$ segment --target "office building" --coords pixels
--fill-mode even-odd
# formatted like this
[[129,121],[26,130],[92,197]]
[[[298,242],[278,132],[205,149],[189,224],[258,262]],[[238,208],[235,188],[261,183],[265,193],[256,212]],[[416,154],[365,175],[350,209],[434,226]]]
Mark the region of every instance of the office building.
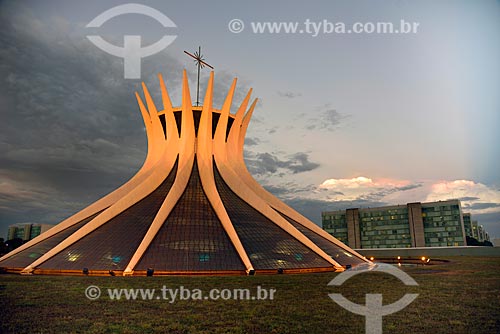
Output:
[[7,240],[11,240],[17,238],[21,239],[24,241],[28,241],[38,236],[53,227],[53,225],[46,224],[26,223],[21,223],[19,224],[10,225],[8,229],[8,233]]
[[[400,205],[372,208],[353,208],[345,210],[326,212],[322,212],[322,219],[323,229],[351,247],[356,249],[369,248],[398,248],[419,247],[466,246],[466,232],[460,200],[449,200],[436,202],[420,203],[409,203],[405,205]],[[474,225],[469,224],[469,229],[474,230]],[[465,221],[470,222],[470,214]],[[480,234],[480,227],[476,228]]]

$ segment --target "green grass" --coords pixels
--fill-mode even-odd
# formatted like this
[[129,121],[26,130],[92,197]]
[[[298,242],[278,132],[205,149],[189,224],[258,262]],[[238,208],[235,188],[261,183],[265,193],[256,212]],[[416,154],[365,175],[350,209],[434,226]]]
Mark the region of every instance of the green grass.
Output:
[[[420,284],[416,287],[408,287],[393,277],[383,273],[371,273],[355,276],[340,287],[331,287],[326,284],[338,274],[332,273],[293,275],[214,277],[78,277],[0,275],[0,333],[237,333],[365,333],[364,317],[350,313],[336,304],[328,297],[328,293],[339,292],[354,302],[364,305],[366,293],[383,293],[384,304],[395,302],[408,292],[418,293],[419,297],[406,308],[399,312],[383,318],[383,333],[500,333],[500,258],[455,257],[450,263],[431,266],[404,268]],[[159,289],[164,285],[171,288],[183,287],[193,289],[202,289],[206,294],[211,289],[255,288],[259,286],[276,289],[275,300],[200,300],[179,300],[173,303],[162,300],[110,300],[106,294],[105,288],[144,288]],[[83,293],[88,285],[98,285],[103,291],[101,298],[94,301],[88,300]]]

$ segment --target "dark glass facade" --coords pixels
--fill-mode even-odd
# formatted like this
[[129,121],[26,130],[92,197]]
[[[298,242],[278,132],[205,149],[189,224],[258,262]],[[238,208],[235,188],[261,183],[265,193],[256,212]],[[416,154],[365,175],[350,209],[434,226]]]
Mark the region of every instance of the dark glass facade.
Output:
[[214,171],[217,188],[228,214],[239,237],[255,269],[260,270],[282,268],[282,269],[332,267],[332,265],[308,248],[240,198],[234,193],[224,181],[220,175],[214,163]]
[[203,190],[196,161],[195,161],[187,187],[183,194],[136,267],[135,270],[145,270],[152,267],[155,271],[207,271],[246,270]]
[[463,213],[463,219],[465,232],[466,236],[474,237],[472,231],[473,231],[471,218],[471,214],[469,213]]
[[75,232],[80,228],[99,214],[99,212],[73,225],[42,241],[16,254],[1,262],[0,263],[0,267],[24,268],[33,262],[65,239]]
[[170,174],[160,186],[150,194],[140,201],[62,251],[39,266],[42,269],[77,270],[84,268],[91,270],[124,270],[129,261],[146,233],[171,187],[175,178],[177,167],[176,163]]
[[354,266],[363,263],[364,261],[356,256],[351,254],[347,251],[341,248],[318,234],[292,219],[285,215],[280,213],[286,220],[313,242],[326,253],[341,265],[349,265]]
[[426,246],[463,246],[465,243],[462,227],[463,225],[460,208],[458,204],[454,204],[440,203],[441,205],[426,206],[422,205],[422,213],[425,235],[425,240]]
[[360,212],[361,248],[406,248],[411,247],[411,239],[408,216],[408,210],[406,207],[394,208],[395,207],[378,210],[368,210]]
[[[428,247],[465,246],[465,234],[474,234],[474,225],[470,223],[470,216],[462,214],[459,200],[449,200],[436,202],[420,203],[409,203],[405,206],[401,205],[375,208],[358,209],[356,208],[322,213],[323,229],[345,243],[352,246],[356,244],[356,238],[360,239],[359,248],[395,248]],[[353,210],[355,217],[349,221],[347,213]]]
[[338,212],[334,214],[322,214],[322,225],[324,230],[345,244],[349,243],[348,242],[348,236],[346,216],[345,212]]
[[[408,211],[406,207],[397,208],[393,207],[392,208],[373,210],[360,210],[359,215],[359,224],[361,248],[400,248],[411,247],[411,239],[408,222]],[[332,213],[323,213],[322,217],[323,225],[323,229],[331,234],[344,243],[348,244],[348,226],[345,212],[336,212]]]

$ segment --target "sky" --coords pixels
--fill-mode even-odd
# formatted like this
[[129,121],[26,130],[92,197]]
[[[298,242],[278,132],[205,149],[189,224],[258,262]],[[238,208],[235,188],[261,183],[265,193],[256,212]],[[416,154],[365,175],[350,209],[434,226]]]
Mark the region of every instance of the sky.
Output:
[[[463,211],[468,212],[494,237],[500,237],[500,133],[500,1],[222,1],[134,1],[157,9],[175,23],[175,27],[165,27],[150,17],[138,14],[125,14],[111,19],[98,28],[86,28],[89,22],[107,9],[127,3],[123,1],[4,0],[0,2],[0,237],[6,237],[9,224],[28,222],[56,224],[126,182],[141,166],[147,151],[145,130],[134,95],[144,80],[159,103],[158,72],[163,74],[174,104],[179,105],[182,70],[188,71],[192,96],[196,90],[196,66],[182,51],[195,52],[200,45],[206,61],[215,68],[215,108],[220,107],[233,78],[239,78],[233,108],[237,107],[250,87],[259,101],[248,131],[245,148],[246,163],[253,176],[270,191],[320,226],[322,211],[460,198]],[[121,48],[125,35],[140,35],[142,46],[150,45],[165,35],[177,36],[163,51],[141,59],[141,79],[125,79],[123,59],[104,52],[89,41],[86,35],[98,35]],[[328,23],[352,28],[355,23],[390,22],[399,27],[401,21],[418,24],[416,32],[403,34],[351,33],[328,33]],[[254,26],[268,22],[276,24],[290,22],[299,24],[296,32],[256,32]],[[210,71],[203,68],[200,81],[202,97]],[[242,26],[229,24],[236,18],[245,25],[243,31],[236,33],[230,30]]]

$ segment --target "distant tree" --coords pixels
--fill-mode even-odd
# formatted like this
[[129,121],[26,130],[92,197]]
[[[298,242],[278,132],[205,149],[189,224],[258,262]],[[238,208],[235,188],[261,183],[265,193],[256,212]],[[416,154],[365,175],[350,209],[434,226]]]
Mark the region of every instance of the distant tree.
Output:
[[484,242],[483,240],[483,245],[486,246],[493,247],[493,244],[489,241],[485,240]]
[[493,247],[493,245],[490,241],[484,240],[486,241],[481,242],[474,238],[469,236],[466,236],[467,247],[468,246],[484,246]]
[[3,238],[0,238],[0,256],[1,256],[7,253],[7,245],[6,247],[5,242]]
[[20,238],[13,238],[15,239],[7,240],[5,243],[5,244],[7,247],[7,252],[9,252],[17,248],[23,244],[23,240]]
[[479,241],[476,239],[472,237],[468,236],[466,236],[466,242],[468,246],[479,246]]

